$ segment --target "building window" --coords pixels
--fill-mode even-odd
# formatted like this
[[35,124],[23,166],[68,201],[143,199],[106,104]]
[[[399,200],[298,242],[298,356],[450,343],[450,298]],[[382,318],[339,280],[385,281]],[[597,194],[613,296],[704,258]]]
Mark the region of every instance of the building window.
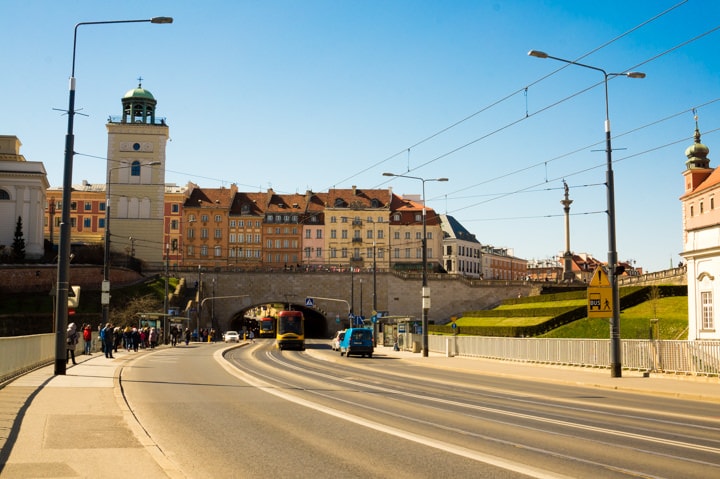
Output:
[[187,248],[187,255],[190,256],[194,256],[194,247],[193,245],[189,245]]
[[132,162],[131,167],[131,176],[140,176],[140,162],[136,160]]
[[216,257],[220,257],[222,254],[222,250],[221,246],[215,246],[214,250],[215,256]]
[[208,238],[208,229],[206,228],[202,228],[201,231],[201,238],[206,239]]
[[336,233],[338,232],[334,229],[331,229],[330,232],[330,238],[332,239],[336,239],[337,237]]
[[691,204],[690,209],[690,217],[693,217],[694,215],[694,208]]
[[92,209],[92,203],[90,202],[85,202],[84,205],[84,210],[87,211],[91,211]]
[[174,230],[178,230],[179,226],[179,221],[177,220],[171,220],[171,229]]
[[207,214],[203,214],[202,216],[201,214],[201,222],[206,223],[207,223],[209,218]]
[[215,215],[215,222],[221,222],[222,218],[221,215]]
[[405,232],[405,238],[406,240],[410,240],[411,238],[411,233],[409,232]]
[[378,232],[377,230],[377,239],[382,239],[384,238],[384,234],[383,230],[379,230]]
[[337,249],[335,248],[331,248],[330,251],[330,258],[337,258]]
[[416,239],[418,240],[422,240],[422,233],[418,231],[417,233],[416,231]]
[[105,218],[99,218],[98,223],[98,227],[101,228],[105,228]]
[[316,257],[318,258],[322,258],[323,250],[322,252],[322,247],[318,247],[317,249],[316,247]]
[[229,236],[229,243],[235,243],[236,241],[236,235],[234,233],[230,233]]
[[420,213],[416,213],[415,216],[415,221],[417,222],[421,222],[422,220],[422,215]]
[[83,224],[84,228],[90,228],[91,226],[91,218],[86,218],[83,220]]
[[704,211],[704,203],[701,201],[699,204],[699,212],[701,215]]
[[222,229],[215,229],[214,235],[215,239],[221,239],[222,237]]
[[206,256],[204,257],[208,256],[208,249],[207,245],[203,245],[201,248],[200,256]]
[[409,259],[410,257],[411,259],[411,249],[409,248],[405,248],[405,258]]
[[171,209],[172,213],[178,213],[179,211],[179,205],[177,203],[173,203],[171,206]]
[[317,229],[316,232],[316,239],[322,239],[322,231],[321,229]]
[[427,239],[430,240],[432,239],[432,232],[430,231],[431,232],[427,232]]
[[[10,200],[10,197],[7,191],[3,189],[0,189],[0,200]],[[59,203],[57,204],[59,205]],[[59,206],[57,207],[59,208]]]
[[348,237],[348,231],[346,230],[341,230],[341,238],[343,239],[347,239]]
[[711,291],[701,292],[702,322],[702,329],[706,331],[709,330],[714,330],[713,313],[713,300]]
[[101,202],[100,204],[99,202],[99,211],[104,212],[106,208],[106,204],[105,202]]
[[188,239],[193,239],[194,237],[194,229],[190,228],[189,230],[188,228],[187,235]]
[[401,216],[400,214],[396,214],[394,215],[393,216],[393,221],[399,222],[401,220]]

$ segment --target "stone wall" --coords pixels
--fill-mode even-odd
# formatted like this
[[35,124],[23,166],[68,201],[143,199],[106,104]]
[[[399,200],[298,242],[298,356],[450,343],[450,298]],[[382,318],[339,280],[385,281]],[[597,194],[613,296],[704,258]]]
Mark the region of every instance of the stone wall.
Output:
[[[57,265],[0,265],[0,294],[25,293],[35,292],[49,294],[57,280]],[[100,290],[103,279],[103,267],[99,265],[70,265],[69,279],[70,285],[77,285],[86,290]],[[112,268],[109,275],[112,287],[131,284],[143,278],[137,272],[122,268]]]

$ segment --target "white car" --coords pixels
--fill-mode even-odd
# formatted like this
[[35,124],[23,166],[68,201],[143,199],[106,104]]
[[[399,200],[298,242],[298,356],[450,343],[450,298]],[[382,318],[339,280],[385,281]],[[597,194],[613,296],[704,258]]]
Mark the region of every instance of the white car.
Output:
[[224,342],[238,342],[240,341],[240,337],[238,332],[236,331],[227,331],[224,335]]
[[345,334],[345,330],[342,330],[337,332],[335,336],[332,340],[331,347],[333,351],[339,351],[340,346],[340,342],[341,342]]

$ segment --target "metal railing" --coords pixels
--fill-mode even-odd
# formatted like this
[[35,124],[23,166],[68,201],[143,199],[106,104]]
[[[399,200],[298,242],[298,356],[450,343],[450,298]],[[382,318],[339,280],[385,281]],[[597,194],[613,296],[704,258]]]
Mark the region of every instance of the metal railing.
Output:
[[[594,339],[516,338],[465,336],[451,336],[429,335],[429,351],[450,356],[461,356],[536,363],[555,364],[585,367],[608,368],[610,363],[610,340]],[[706,376],[720,376],[720,341],[715,340],[695,341],[649,340],[623,340],[621,344],[624,369],[652,372]],[[413,351],[421,341],[421,335],[405,333],[399,342],[405,350]]]

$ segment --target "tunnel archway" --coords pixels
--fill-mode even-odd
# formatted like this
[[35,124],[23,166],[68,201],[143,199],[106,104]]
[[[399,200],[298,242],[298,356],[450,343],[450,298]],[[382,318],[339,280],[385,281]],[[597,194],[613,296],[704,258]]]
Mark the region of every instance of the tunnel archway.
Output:
[[[302,312],[305,319],[305,332],[306,338],[313,339],[328,339],[332,334],[333,330],[330,329],[328,320],[325,315],[318,311],[300,304],[291,303],[288,309],[294,310]],[[247,313],[255,308],[262,306],[264,304],[252,304],[234,313],[230,318],[227,329],[241,332],[252,329],[257,333],[258,327],[257,322],[253,319],[248,317]]]

